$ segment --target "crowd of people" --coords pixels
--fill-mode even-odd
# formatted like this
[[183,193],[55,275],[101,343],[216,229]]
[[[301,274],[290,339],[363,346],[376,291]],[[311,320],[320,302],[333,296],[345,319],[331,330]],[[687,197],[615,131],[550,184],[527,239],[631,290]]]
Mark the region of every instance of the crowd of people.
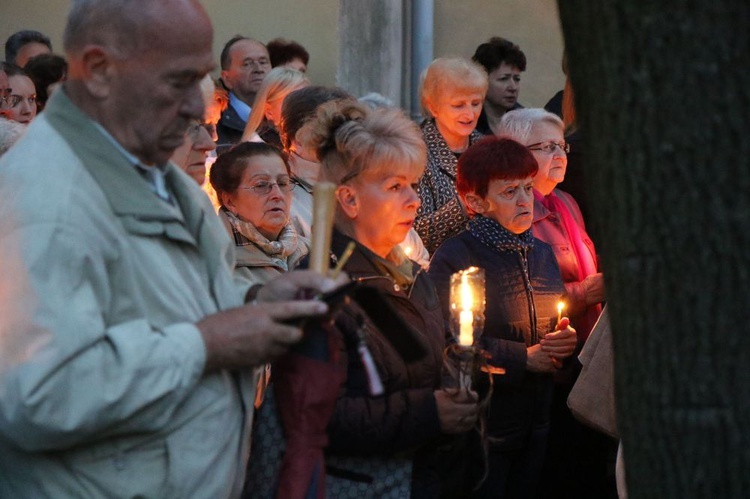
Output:
[[[54,54],[49,38],[37,31],[23,30],[8,38],[0,79],[0,497],[487,498],[615,498],[615,440],[576,421],[566,403],[581,368],[578,358],[606,303],[604,278],[577,199],[559,187],[566,179],[570,135],[579,137],[570,85],[545,108],[523,108],[518,99],[526,57],[518,45],[498,36],[479,44],[472,58],[438,57],[425,69],[420,90],[424,120],[417,124],[392,102],[375,93],[358,98],[342,88],[314,85],[305,73],[311,56],[299,42],[277,38],[266,44],[242,34],[229,39],[214,62],[212,22],[197,0],[75,0],[62,36],[64,56]],[[451,276],[472,266],[485,270],[487,314],[472,340],[484,363],[466,386],[449,364],[458,333],[452,323]],[[338,272],[324,275],[309,269],[315,186],[323,182],[334,185],[335,212],[329,259]],[[581,179],[570,191],[586,192]]]

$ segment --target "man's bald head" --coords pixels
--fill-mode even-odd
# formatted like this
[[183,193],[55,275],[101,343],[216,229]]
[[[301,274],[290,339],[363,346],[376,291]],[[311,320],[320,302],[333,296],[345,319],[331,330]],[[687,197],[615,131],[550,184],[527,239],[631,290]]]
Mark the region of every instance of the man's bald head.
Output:
[[64,44],[70,65],[68,78],[63,87],[72,101],[106,129],[120,144],[146,164],[163,164],[183,141],[185,132],[192,120],[202,120],[204,109],[199,83],[214,66],[212,50],[213,30],[209,19],[198,0],[74,0],[64,35]]
[[63,36],[63,45],[65,51],[71,58],[80,53],[87,45],[97,45],[107,47],[124,58],[154,46],[152,35],[160,32],[171,25],[203,21],[210,26],[208,17],[200,3],[195,0],[72,0],[67,22]]

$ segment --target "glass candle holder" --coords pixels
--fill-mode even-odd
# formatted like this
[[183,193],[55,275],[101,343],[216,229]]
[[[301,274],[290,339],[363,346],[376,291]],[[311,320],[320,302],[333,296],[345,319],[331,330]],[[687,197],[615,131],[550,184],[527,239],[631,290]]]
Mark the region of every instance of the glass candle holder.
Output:
[[452,275],[450,282],[450,301],[451,329],[460,346],[471,347],[482,334],[485,317],[485,274],[483,269],[476,267],[470,267]]

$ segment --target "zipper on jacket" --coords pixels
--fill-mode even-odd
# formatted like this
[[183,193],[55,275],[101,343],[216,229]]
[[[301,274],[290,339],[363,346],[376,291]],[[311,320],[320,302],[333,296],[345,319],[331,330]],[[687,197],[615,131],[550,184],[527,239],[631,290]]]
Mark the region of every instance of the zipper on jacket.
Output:
[[[418,278],[424,271],[424,269],[420,267],[420,269],[415,273],[411,284],[409,287],[408,292],[405,292],[402,286],[398,285],[395,280],[390,276],[385,276],[381,275],[375,276],[368,276],[358,277],[352,278],[358,282],[363,283],[367,281],[371,281],[380,279],[384,279],[388,281],[396,292],[401,292],[405,294],[407,298],[411,299],[412,292],[415,287]],[[398,289],[395,287],[398,286]]]
[[537,320],[533,292],[533,288],[530,280],[528,264],[528,250],[524,247],[519,251],[519,255],[521,262],[528,303],[529,316],[531,327],[530,341],[532,346],[538,343],[539,341],[537,329]]

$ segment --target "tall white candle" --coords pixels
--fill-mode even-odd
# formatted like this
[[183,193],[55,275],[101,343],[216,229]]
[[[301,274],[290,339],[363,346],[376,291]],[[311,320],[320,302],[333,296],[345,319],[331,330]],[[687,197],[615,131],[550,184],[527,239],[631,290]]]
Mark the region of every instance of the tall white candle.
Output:
[[460,291],[461,301],[461,310],[459,318],[459,344],[463,346],[469,346],[473,345],[473,323],[474,317],[472,312],[474,305],[473,295],[471,285],[469,281],[468,274],[464,273],[461,279]]
[[464,310],[460,312],[459,321],[460,325],[459,336],[459,344],[462,346],[473,346],[473,326],[474,318],[471,310]]

